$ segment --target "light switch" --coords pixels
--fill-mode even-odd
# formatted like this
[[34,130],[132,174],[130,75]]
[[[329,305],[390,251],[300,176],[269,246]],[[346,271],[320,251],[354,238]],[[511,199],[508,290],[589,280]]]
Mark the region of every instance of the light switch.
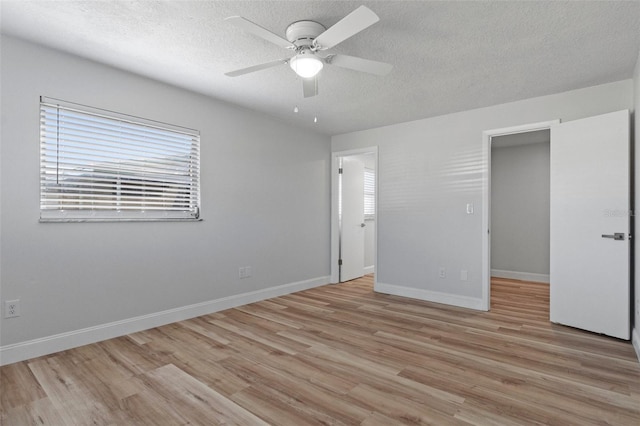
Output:
[[466,213],[469,214],[473,214],[474,212],[474,207],[473,203],[467,203],[466,206]]

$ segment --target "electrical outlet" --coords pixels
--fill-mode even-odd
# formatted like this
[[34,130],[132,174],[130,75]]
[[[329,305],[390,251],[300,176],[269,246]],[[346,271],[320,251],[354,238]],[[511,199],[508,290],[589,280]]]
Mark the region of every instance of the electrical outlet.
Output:
[[239,278],[242,279],[248,278],[252,276],[252,267],[250,266],[246,266],[244,267],[240,267],[239,270]]
[[443,267],[439,267],[439,273],[438,271],[439,278],[443,279],[446,278],[446,269]]
[[9,318],[16,317],[20,316],[20,301],[21,300],[18,299],[14,300],[9,300],[5,301],[5,318]]

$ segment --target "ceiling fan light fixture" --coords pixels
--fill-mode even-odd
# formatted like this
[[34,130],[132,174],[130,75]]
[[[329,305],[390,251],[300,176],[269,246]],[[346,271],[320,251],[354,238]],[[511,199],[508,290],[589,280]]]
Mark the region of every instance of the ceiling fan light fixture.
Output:
[[297,75],[303,78],[311,78],[317,75],[322,69],[324,64],[314,53],[309,50],[303,50],[290,60],[290,66]]
[[318,95],[318,81],[316,77],[326,64],[382,76],[388,74],[392,68],[391,64],[340,54],[322,54],[318,53],[330,49],[364,30],[379,21],[379,17],[372,11],[364,5],[359,7],[328,28],[318,22],[310,20],[295,21],[288,26],[285,32],[286,39],[240,16],[232,16],[224,19],[240,29],[253,34],[269,42],[294,52],[295,56],[272,61],[225,73],[228,77],[235,77],[287,64],[302,79],[303,93],[304,98]]

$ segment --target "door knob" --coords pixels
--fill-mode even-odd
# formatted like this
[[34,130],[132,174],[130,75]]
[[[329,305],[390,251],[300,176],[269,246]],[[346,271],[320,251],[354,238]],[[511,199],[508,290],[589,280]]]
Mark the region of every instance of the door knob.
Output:
[[363,228],[367,225],[365,223],[361,223],[360,226],[361,227]]

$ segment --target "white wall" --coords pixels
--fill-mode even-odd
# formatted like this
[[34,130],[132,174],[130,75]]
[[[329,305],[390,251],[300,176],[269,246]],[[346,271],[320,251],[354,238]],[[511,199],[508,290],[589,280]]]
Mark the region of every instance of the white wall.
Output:
[[[21,299],[21,317],[1,321],[2,362],[9,362],[27,354],[36,355],[46,349],[58,349],[129,330],[259,298],[328,282],[330,245],[330,139],[218,101],[128,73],[8,37],[2,37],[1,228],[1,300]],[[135,223],[38,223],[39,213],[39,95],[57,98],[201,130],[202,223],[159,222]],[[253,278],[238,279],[239,266],[253,266]]]
[[[390,126],[334,136],[332,140],[332,151],[339,151],[375,145],[379,146],[378,169],[378,237],[377,290],[476,308],[482,308],[482,192],[484,164],[482,158],[482,131],[556,119],[567,121],[632,107],[633,98],[633,80],[625,80],[599,86],[431,118]],[[466,203],[473,203],[475,214],[466,214]],[[468,281],[461,280],[460,270],[468,270]],[[439,267],[445,267],[446,278],[438,278]]]
[[548,282],[549,278],[550,166],[550,145],[549,141],[536,143],[501,147],[493,145],[491,156],[491,262],[492,276]]

